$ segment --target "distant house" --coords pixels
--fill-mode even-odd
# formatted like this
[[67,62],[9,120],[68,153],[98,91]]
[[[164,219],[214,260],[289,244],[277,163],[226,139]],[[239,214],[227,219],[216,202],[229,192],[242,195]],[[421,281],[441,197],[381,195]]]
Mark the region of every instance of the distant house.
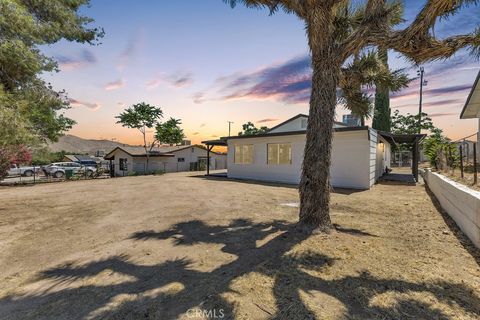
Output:
[[464,119],[478,119],[477,138],[477,147],[476,145],[477,153],[477,161],[480,161],[478,158],[480,158],[480,71],[479,71],[470,93],[464,106],[459,118]]
[[[206,148],[200,145],[192,145],[190,146],[170,146],[153,148],[149,154],[149,159],[148,172],[154,172],[158,171],[169,172],[192,171],[205,170],[207,163],[207,152]],[[116,147],[105,156],[105,160],[110,160],[114,166],[114,171],[116,176],[127,175],[133,173],[141,174],[147,172],[146,162],[147,159],[144,147]],[[227,165],[226,155],[210,151],[210,168],[214,170],[225,169]]]
[[[308,115],[300,114],[274,127],[264,134],[255,135],[226,137],[221,140],[203,142],[209,146],[225,144],[228,148],[228,169],[227,176],[231,178],[278,182],[296,184],[300,183],[308,120]],[[378,132],[366,126],[349,126],[343,123],[335,122],[332,149],[332,162],[330,170],[331,184],[335,187],[362,189],[369,189],[385,172],[390,165],[391,143],[395,143],[391,134]]]

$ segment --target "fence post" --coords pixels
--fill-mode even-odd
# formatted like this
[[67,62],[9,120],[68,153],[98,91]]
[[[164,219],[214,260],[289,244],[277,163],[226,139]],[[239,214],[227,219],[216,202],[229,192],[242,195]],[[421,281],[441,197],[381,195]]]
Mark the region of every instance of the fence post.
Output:
[[461,177],[463,180],[464,176],[463,159],[463,150],[462,145],[459,146],[460,158],[460,163]]
[[474,179],[474,184],[476,184],[478,183],[477,170],[477,152],[476,147],[477,143],[474,143],[473,146],[473,161]]
[[35,185],[35,181],[36,169],[34,164],[33,169],[33,182]]

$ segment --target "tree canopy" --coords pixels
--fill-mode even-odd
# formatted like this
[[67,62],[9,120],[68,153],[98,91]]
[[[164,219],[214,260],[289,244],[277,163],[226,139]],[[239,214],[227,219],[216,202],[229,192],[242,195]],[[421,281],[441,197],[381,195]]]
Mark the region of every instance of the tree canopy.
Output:
[[181,121],[180,119],[176,119],[171,117],[170,119],[163,123],[158,123],[156,126],[155,140],[162,144],[176,145],[182,142],[185,136],[182,128],[180,127]]
[[251,122],[250,121],[242,125],[242,127],[243,131],[239,132],[238,135],[255,135],[260,134],[267,133],[269,129],[265,126],[258,128]]
[[58,71],[56,60],[43,54],[40,46],[52,44],[62,40],[73,41],[81,43],[96,44],[103,35],[103,30],[89,26],[94,20],[79,13],[80,8],[89,4],[89,0],[71,0],[67,1],[59,0],[0,0],[0,139],[0,148],[4,148],[0,154],[5,155],[2,161],[6,159],[6,154],[10,159],[15,150],[21,151],[24,146],[32,147],[47,141],[56,141],[60,135],[71,128],[76,122],[64,116],[64,111],[69,108],[69,99],[64,91],[57,91],[39,77],[41,73]]
[[[413,115],[409,113],[405,115],[400,114],[398,110],[396,110],[393,115],[391,119],[391,132],[397,134],[414,134],[418,133],[419,115],[417,114]],[[422,130],[425,130],[431,132],[435,129],[432,120],[427,113],[422,113],[420,125]]]

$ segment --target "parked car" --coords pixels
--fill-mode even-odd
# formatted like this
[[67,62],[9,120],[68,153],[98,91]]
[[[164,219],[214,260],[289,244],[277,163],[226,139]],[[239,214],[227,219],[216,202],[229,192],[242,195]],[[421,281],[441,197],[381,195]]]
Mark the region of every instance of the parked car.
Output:
[[15,164],[12,164],[9,169],[7,173],[8,173],[8,176],[24,176],[28,177],[33,176],[35,172],[36,173],[40,172],[41,168],[40,167],[26,166],[19,166]]
[[92,176],[95,171],[96,173],[96,167],[90,166],[85,166],[75,162],[57,162],[44,167],[43,169],[46,175],[50,175],[56,178],[63,178],[66,174],[66,170],[73,170],[73,174],[85,173],[86,176]]

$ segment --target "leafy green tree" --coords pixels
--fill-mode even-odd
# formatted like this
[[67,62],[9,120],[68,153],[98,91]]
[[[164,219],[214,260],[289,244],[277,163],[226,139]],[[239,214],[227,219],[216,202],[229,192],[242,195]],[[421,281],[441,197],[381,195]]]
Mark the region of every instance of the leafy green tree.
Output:
[[158,107],[150,105],[144,102],[143,102],[132,105],[115,118],[120,119],[116,122],[122,124],[122,126],[127,128],[136,129],[140,131],[143,137],[144,144],[143,146],[145,150],[146,158],[146,170],[148,170],[149,160],[149,153],[147,145],[146,131],[158,125],[159,121],[163,116],[163,111]]
[[[163,123],[158,123],[156,126],[155,141],[161,144],[175,145],[181,143],[185,136],[182,128],[180,127],[181,123],[181,119],[176,119],[171,117],[170,119]],[[152,149],[154,145],[152,142]]]
[[[391,119],[391,132],[397,134],[414,134],[418,133],[418,123],[419,115],[417,114],[413,115],[409,113],[405,115],[400,114],[398,110],[396,110],[393,115]],[[422,113],[421,118],[421,129],[432,133],[435,128],[433,124],[432,119],[426,113]]]
[[88,27],[93,20],[79,14],[80,7],[90,4],[88,0],[37,0],[33,1],[21,0],[0,0],[0,146],[5,151],[0,154],[0,161],[11,161],[12,150],[21,150],[21,146],[34,146],[48,140],[55,141],[67,130],[71,128],[75,122],[64,116],[63,111],[69,108],[69,102],[64,92],[56,92],[53,88],[38,77],[41,73],[58,71],[56,61],[44,55],[39,47],[55,43],[61,40],[73,41],[81,43],[95,44],[99,38],[103,36],[103,30]]
[[251,122],[250,121],[242,125],[242,127],[243,131],[239,132],[238,135],[256,135],[266,133],[268,132],[269,128],[265,126],[258,128]]
[[439,128],[435,128],[431,130],[432,134],[427,137],[422,143],[422,147],[430,163],[436,170],[440,170],[444,169],[444,163],[450,167],[454,168],[457,164],[459,160],[458,150],[456,145],[452,143],[450,139],[443,135],[443,131]]
[[223,0],[233,7],[239,2],[250,8],[268,8],[272,14],[280,10],[294,14],[305,23],[305,28],[311,53],[313,70],[309,117],[309,124],[306,135],[306,143],[300,185],[300,209],[299,216],[300,224],[310,229],[327,230],[332,226],[329,213],[330,203],[330,173],[333,130],[337,100],[337,94],[342,66],[363,49],[374,46],[397,51],[416,63],[451,57],[458,50],[464,48],[471,49],[474,54],[480,55],[480,28],[469,34],[451,36],[445,39],[438,39],[433,31],[436,21],[453,14],[467,4],[477,5],[477,0],[460,0],[428,1],[424,4],[413,21],[402,28],[393,29],[394,22],[402,19],[403,7],[401,1],[390,1],[368,0],[363,1],[329,0]]

